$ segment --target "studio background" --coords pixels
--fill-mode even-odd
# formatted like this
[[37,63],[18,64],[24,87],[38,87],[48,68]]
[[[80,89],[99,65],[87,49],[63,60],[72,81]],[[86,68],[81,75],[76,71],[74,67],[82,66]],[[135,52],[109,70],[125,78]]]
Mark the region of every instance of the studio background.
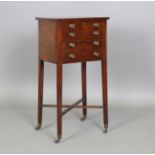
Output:
[[[1,130],[0,135],[0,153],[155,153],[155,127],[154,123],[155,117],[155,60],[155,2],[0,2],[0,126]],[[80,118],[82,114],[81,110],[76,109],[64,116],[63,121],[63,138],[61,143],[57,145],[53,144],[56,137],[56,109],[44,109],[42,130],[36,132],[34,128],[37,123],[37,102],[38,48],[38,27],[35,17],[99,17],[106,16],[110,17],[108,24],[108,82],[109,104],[109,130],[106,135],[102,133],[103,124],[102,121],[102,110],[88,110],[88,119],[84,122],[80,122]],[[72,103],[81,97],[81,67],[79,63],[69,65],[64,65],[63,80],[63,99],[64,103]],[[101,79],[101,69],[100,62],[89,62],[87,66],[87,81],[88,104],[102,104]],[[56,103],[56,65],[45,62],[45,72],[44,103]]]

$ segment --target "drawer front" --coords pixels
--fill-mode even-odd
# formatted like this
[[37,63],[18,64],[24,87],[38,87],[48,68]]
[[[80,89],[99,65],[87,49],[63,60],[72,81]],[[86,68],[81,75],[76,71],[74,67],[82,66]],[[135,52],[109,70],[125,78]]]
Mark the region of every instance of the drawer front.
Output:
[[62,26],[62,49],[62,53],[63,61],[66,62],[75,62],[97,60],[101,60],[103,56],[104,49],[103,42],[105,34],[105,32],[106,24],[104,20],[86,20],[88,21],[82,20],[79,21],[73,20],[69,21],[65,21]]
[[102,59],[102,55],[103,51],[101,50],[89,50],[87,53],[79,51],[73,51],[75,52],[71,51],[67,51],[64,53],[63,54],[63,61],[64,63],[75,62],[89,61],[96,60],[100,60]]
[[[64,62],[70,62],[81,61],[96,60],[100,60],[102,58],[103,48],[103,42],[99,40],[95,41],[79,41],[69,42],[65,42],[63,43],[63,47],[62,54]],[[71,43],[73,44],[70,44]]]
[[69,41],[63,42],[62,49],[63,51],[68,50],[74,50],[72,51],[76,50],[79,50],[84,49],[82,50],[92,49],[96,49],[103,48],[103,41],[101,40],[93,40],[91,41]]
[[67,22],[63,23],[63,41],[72,40],[85,40],[98,39],[102,39],[103,35],[103,34],[105,31],[105,22],[103,21],[80,21],[82,22],[78,21],[65,21]]

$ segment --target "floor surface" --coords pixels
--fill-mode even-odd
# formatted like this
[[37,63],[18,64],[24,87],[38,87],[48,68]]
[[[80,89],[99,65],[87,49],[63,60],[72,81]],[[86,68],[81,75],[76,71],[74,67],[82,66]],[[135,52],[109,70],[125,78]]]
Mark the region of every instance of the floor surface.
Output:
[[0,104],[0,120],[1,124],[0,126],[1,130],[0,135],[0,153],[155,153],[155,112],[155,106],[152,104],[144,104],[140,106],[135,104],[126,104],[118,103],[114,102],[109,104],[109,130],[107,134],[102,133],[103,126],[102,125],[102,110],[99,109],[89,110],[87,119],[83,122],[79,121],[82,114],[80,109],[75,109],[69,113],[64,116],[63,121],[63,135],[62,140],[59,144],[55,144],[54,141],[56,137],[56,113],[55,109],[44,109],[42,129],[38,131],[34,130],[36,123],[36,105],[33,100],[26,100],[22,99],[15,99],[11,101],[10,99],[6,99],[6,101]]

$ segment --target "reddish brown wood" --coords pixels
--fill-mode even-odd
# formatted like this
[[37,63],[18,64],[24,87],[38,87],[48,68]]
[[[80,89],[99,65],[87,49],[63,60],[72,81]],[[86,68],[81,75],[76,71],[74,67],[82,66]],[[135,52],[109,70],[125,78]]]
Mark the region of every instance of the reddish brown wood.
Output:
[[67,21],[73,21],[78,20],[76,21],[81,20],[90,21],[95,20],[93,21],[98,20],[107,20],[111,18],[107,17],[96,17],[92,18],[94,17],[89,17],[75,18],[48,18],[40,17],[36,17],[36,20],[48,20],[52,21],[50,20],[55,21],[62,21],[60,22]]
[[67,110],[66,108],[62,113],[62,115],[63,115],[70,111],[71,110],[83,101],[83,99],[81,99],[79,100],[68,107],[67,106]]
[[[73,105],[64,104],[66,105],[62,105],[62,108],[67,108],[71,107],[76,108],[103,108],[103,106],[97,105],[89,105],[85,106],[81,105],[77,105],[71,106]],[[43,104],[42,108],[43,107],[44,107],[51,108],[49,107],[53,108],[57,108],[57,104]]]
[[101,62],[102,74],[102,81],[103,97],[103,114],[104,126],[106,130],[108,127],[108,88],[107,73],[107,26],[106,24],[104,36],[103,37],[104,45],[103,58]]
[[59,63],[57,65],[57,132],[58,140],[60,140],[62,135],[62,65],[63,64]]
[[53,21],[46,20],[42,21],[42,20],[38,22],[39,30],[39,58],[44,61],[49,61],[55,63],[56,63],[57,44],[57,22]]
[[[87,106],[87,96],[86,85],[87,87],[86,82],[86,62],[82,62],[81,64],[81,68],[82,72],[81,71],[82,75],[82,94],[83,102],[83,106]],[[85,119],[87,114],[87,108],[83,108],[82,111],[83,109],[83,119]]]
[[44,73],[44,62],[40,60],[38,62],[38,126],[36,128],[37,130],[41,128],[42,122],[42,112],[43,98],[43,87]]
[[[42,118],[42,107],[55,107],[55,105],[42,105],[43,95],[43,75],[44,61],[53,62],[51,63],[56,63],[57,69],[57,133],[58,137],[57,141],[58,143],[62,135],[62,113],[63,115],[62,108],[67,107],[70,109],[75,108],[82,108],[84,119],[87,114],[87,108],[99,108],[104,107],[103,112],[104,125],[107,130],[108,124],[108,105],[107,82],[107,20],[110,17],[100,17],[98,18],[64,18],[60,19],[46,18],[36,18],[39,22],[39,80],[38,103],[38,126],[41,126]],[[74,63],[79,62],[81,63],[82,85],[82,91],[83,105],[62,105],[62,80],[63,64],[70,63]],[[86,61],[96,61],[101,60],[102,74],[103,100],[103,106],[99,106],[95,105],[89,106],[87,104],[86,77]],[[69,111],[66,109],[67,113]]]
[[[64,63],[81,62],[88,61],[101,60],[102,58],[102,49],[104,49],[103,41],[102,37],[105,31],[106,18],[83,18],[79,20],[77,19],[59,19],[61,20],[53,19],[36,18],[39,20],[39,56],[41,60],[56,63],[60,58]],[[76,47],[73,48],[68,45],[72,42],[76,44]],[[70,32],[74,32],[75,33],[75,37],[68,36]],[[69,27],[69,24],[74,24],[76,25],[75,29]],[[95,23],[99,23],[101,25],[98,27],[94,27],[93,24]],[[73,59],[68,56],[71,54],[75,54],[75,58]],[[100,45],[94,45],[93,42],[98,40],[99,44]],[[97,56],[93,55],[93,52],[97,52],[100,54]],[[96,31],[100,34],[94,36],[93,32]]]
[[[64,22],[62,32],[63,30],[63,41],[78,40],[83,40],[83,41],[95,39],[102,39],[103,34],[105,25],[105,21],[103,20],[102,22],[101,20],[97,22],[100,24],[100,27],[96,28],[94,28],[93,23],[96,22],[92,20],[86,21],[87,20],[82,20],[78,21],[77,19],[76,21],[70,20],[72,21],[68,21]],[[67,26],[71,23],[72,23],[76,25],[75,29],[70,28]],[[93,33],[94,31],[98,31],[99,33],[98,35],[94,35]],[[72,32],[76,35],[74,36],[70,36],[69,33]]]
[[[103,44],[102,42],[104,41],[97,39],[94,40],[84,41],[74,41],[70,40],[72,41],[63,42],[62,48],[63,56],[63,62],[65,63],[78,61],[79,62],[84,61],[101,60],[102,56],[102,52],[101,52],[103,48]],[[69,43],[75,43],[76,47],[75,48],[69,47]],[[94,45],[93,46],[93,41],[98,41],[99,43],[99,45],[98,46]],[[71,53],[75,55],[75,59],[70,58],[69,55]],[[98,56],[94,56],[93,53],[94,52],[99,52],[100,55]]]
[[[84,61],[101,60],[102,56],[102,54],[101,52],[104,47],[102,42],[103,42],[102,36],[103,36],[105,24],[106,21],[104,20],[96,20],[98,19],[92,20],[88,19],[90,20],[80,19],[82,20],[71,20],[65,21],[63,22],[63,26],[61,27],[62,31],[62,38],[63,42],[62,46],[63,60],[64,63],[77,62]],[[73,59],[69,57],[69,53],[75,54],[75,58]],[[97,22],[101,26],[97,27],[94,27],[93,24]],[[74,43],[75,45],[75,47],[74,48],[69,46],[69,43]],[[69,24],[75,24],[75,28],[71,28],[70,29]],[[94,45],[93,43],[94,41],[98,41],[99,43],[99,45]],[[99,56],[97,56],[93,55],[93,52],[98,52],[99,54]],[[94,31],[99,33],[98,35],[94,35],[93,33]],[[73,37],[68,34],[73,33],[76,35]]]

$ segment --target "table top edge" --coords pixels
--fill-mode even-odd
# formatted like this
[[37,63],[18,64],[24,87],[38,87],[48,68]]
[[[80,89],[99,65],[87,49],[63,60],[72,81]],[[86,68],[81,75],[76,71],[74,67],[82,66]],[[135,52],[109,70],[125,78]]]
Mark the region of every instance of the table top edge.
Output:
[[77,17],[63,18],[53,18],[39,17],[34,18],[37,20],[46,20],[59,21],[73,20],[107,20],[111,18],[109,17]]

